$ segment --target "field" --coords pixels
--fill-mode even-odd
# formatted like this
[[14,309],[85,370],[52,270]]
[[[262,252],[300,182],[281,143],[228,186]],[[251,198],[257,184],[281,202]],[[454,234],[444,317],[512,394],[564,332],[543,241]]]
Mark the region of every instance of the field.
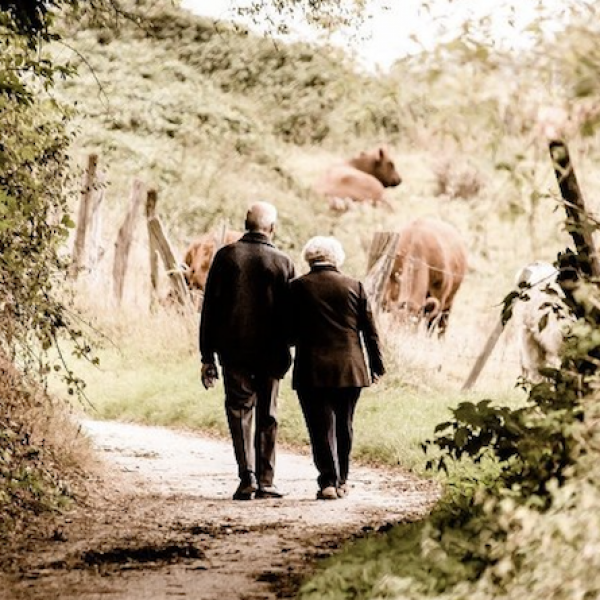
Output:
[[[458,294],[447,337],[442,341],[398,329],[385,313],[379,317],[385,341],[390,373],[381,385],[365,393],[358,419],[357,456],[417,468],[422,461],[418,445],[461,399],[477,397],[516,403],[525,396],[516,386],[519,368],[514,332],[510,323],[472,392],[459,391],[499,316],[502,300],[513,288],[516,269],[534,259],[552,260],[565,244],[554,177],[540,137],[521,141],[539,145],[521,161],[536,180],[517,184],[493,163],[501,154],[509,156],[519,141],[497,129],[477,138],[469,131],[471,124],[463,114],[464,138],[453,141],[440,129],[445,111],[433,104],[414,119],[388,131],[360,112],[362,102],[383,102],[377,95],[392,91],[393,81],[364,80],[366,99],[359,98],[349,107],[338,97],[342,79],[351,86],[365,78],[328,58],[318,58],[304,47],[281,47],[278,67],[258,73],[254,62],[245,65],[246,79],[239,79],[241,58],[233,51],[245,42],[248,57],[272,57],[276,50],[263,42],[221,32],[221,60],[210,68],[206,56],[215,58],[210,23],[178,13],[170,20],[161,12],[152,20],[153,35],[145,35],[125,23],[113,33],[91,28],[73,31],[73,43],[87,62],[80,64],[78,78],[66,81],[60,94],[78,102],[78,134],[72,159],[82,169],[88,152],[98,152],[100,168],[106,178],[103,211],[102,259],[90,277],[80,276],[77,303],[106,337],[99,371],[83,369],[89,400],[101,416],[225,430],[219,390],[203,394],[198,383],[197,314],[175,315],[168,309],[150,312],[148,241],[142,214],[137,221],[127,275],[124,304],[116,306],[110,286],[114,244],[134,178],[158,189],[158,212],[179,257],[193,237],[226,223],[239,229],[249,202],[260,198],[275,202],[281,215],[275,242],[293,257],[300,273],[306,269],[299,257],[303,243],[314,234],[331,234],[339,237],[347,253],[346,272],[364,279],[368,249],[375,231],[393,231],[416,216],[432,215],[457,226],[469,247],[469,271]],[[338,216],[310,189],[326,165],[379,143],[388,144],[404,183],[386,191],[393,210],[358,205]],[[285,114],[261,110],[269,101],[265,86],[271,84],[274,95],[289,96],[288,66],[299,54],[307,65],[298,82],[306,124]],[[303,444],[306,438],[292,391],[284,384],[284,441]],[[318,97],[313,71],[326,63],[333,75],[318,84],[329,94],[331,107],[307,104]],[[587,185],[586,166],[573,146],[583,185]],[[530,198],[534,183],[542,198],[534,204]],[[151,64],[138,59],[151,51],[157,58]],[[319,141],[318,125],[328,128],[328,136]],[[167,35],[177,34],[182,43],[175,45]],[[504,146],[490,150],[489,138]],[[163,273],[161,295],[166,296],[166,277]],[[477,120],[491,120],[485,108]],[[343,108],[349,123],[339,122]]]

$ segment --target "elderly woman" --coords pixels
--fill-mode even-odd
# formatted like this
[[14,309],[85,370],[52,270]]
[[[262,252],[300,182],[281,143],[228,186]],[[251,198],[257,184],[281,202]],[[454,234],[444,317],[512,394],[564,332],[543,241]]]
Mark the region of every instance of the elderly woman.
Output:
[[[318,471],[318,499],[338,499],[348,494],[347,482],[352,444],[354,411],[362,389],[377,381],[385,371],[382,360],[377,331],[365,291],[361,282],[338,271],[345,257],[341,244],[335,238],[318,236],[309,240],[303,251],[303,257],[311,268],[308,273],[292,281],[290,287],[290,316],[292,345],[296,347],[292,384],[297,393],[309,432],[315,465]],[[369,366],[365,362],[363,343],[366,350]]]

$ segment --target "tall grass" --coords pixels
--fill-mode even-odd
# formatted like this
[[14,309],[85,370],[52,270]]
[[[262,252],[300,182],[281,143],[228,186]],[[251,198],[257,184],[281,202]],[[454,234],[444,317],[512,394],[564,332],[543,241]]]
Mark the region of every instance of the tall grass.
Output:
[[[100,362],[98,368],[86,362],[75,365],[75,370],[86,382],[86,398],[80,408],[93,417],[178,427],[225,436],[228,431],[224,412],[222,383],[207,392],[202,388],[199,377],[200,369],[197,336],[198,314],[162,307],[152,311],[135,306],[121,306],[118,310],[109,302],[105,303],[89,298],[82,310],[93,317],[93,325],[104,334],[98,351]],[[426,459],[420,445],[433,436],[434,426],[450,417],[449,410],[463,400],[485,397],[500,403],[518,403],[524,397],[514,386],[514,363],[506,359],[511,347],[508,342],[491,358],[474,391],[461,393],[461,387],[480,348],[481,331],[462,327],[457,318],[443,340],[421,333],[411,333],[399,329],[388,315],[379,315],[379,324],[384,345],[388,372],[380,383],[364,390],[356,413],[356,439],[354,455],[357,460],[389,465],[396,465],[423,473]],[[302,415],[288,375],[282,382],[280,397],[280,441],[292,447],[307,446],[308,438]],[[60,394],[62,388],[56,382],[52,388]]]
[[[519,370],[513,332],[508,326],[471,392],[460,390],[498,319],[503,297],[511,290],[516,269],[534,259],[553,260],[566,239],[551,196],[538,204],[536,214],[530,211],[532,189],[552,189],[554,174],[528,130],[503,130],[491,99],[478,107],[471,99],[494,81],[469,69],[465,80],[458,67],[439,78],[428,77],[425,65],[402,63],[385,79],[357,75],[346,63],[299,45],[276,47],[251,35],[244,36],[179,11],[153,11],[147,29],[133,28],[129,22],[114,30],[71,26],[72,44],[86,59],[77,78],[63,84],[62,97],[80,100],[79,129],[73,155],[83,164],[85,151],[98,151],[107,182],[105,207],[104,258],[78,292],[78,303],[109,340],[100,351],[100,368],[79,365],[95,415],[209,430],[226,435],[221,388],[207,392],[200,388],[197,346],[197,315],[182,315],[165,307],[150,312],[147,232],[140,218],[135,234],[122,306],[113,304],[111,285],[112,251],[133,177],[159,189],[158,211],[180,259],[189,240],[224,221],[240,229],[248,203],[259,198],[273,201],[281,213],[275,242],[293,257],[301,274],[300,249],[311,235],[328,234],[338,236],[347,252],[346,273],[363,279],[369,247],[375,231],[396,230],[417,216],[431,215],[452,223],[462,233],[469,251],[469,269],[455,302],[448,332],[443,340],[401,330],[385,315],[379,316],[389,370],[381,384],[365,390],[357,411],[356,457],[419,469],[424,461],[419,446],[460,400],[485,398],[504,403],[519,403],[524,395],[515,385]],[[387,143],[403,177],[402,185],[385,191],[393,210],[357,205],[343,215],[333,215],[311,187],[328,165],[382,142]],[[291,444],[306,444],[306,433],[295,397],[286,378],[281,393],[282,440]],[[448,177],[466,165],[476,166],[478,191],[467,199],[438,194],[441,157]],[[161,298],[167,293],[165,273],[161,275]]]

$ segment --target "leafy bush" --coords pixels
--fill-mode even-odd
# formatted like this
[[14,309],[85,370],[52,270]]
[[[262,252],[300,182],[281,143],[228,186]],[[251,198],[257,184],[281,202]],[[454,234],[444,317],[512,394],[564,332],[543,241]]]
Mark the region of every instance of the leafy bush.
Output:
[[3,115],[2,128],[2,154],[0,160],[0,210],[2,217],[0,228],[0,249],[1,306],[3,317],[0,334],[5,343],[27,342],[33,333],[40,337],[46,350],[51,344],[58,328],[62,323],[59,306],[51,301],[51,289],[55,273],[66,265],[59,254],[60,245],[65,241],[68,229],[72,224],[68,216],[65,197],[62,191],[67,174],[66,151],[69,141],[65,133],[63,123],[52,114],[52,107],[44,103],[24,105],[0,96],[0,109]]
[[62,248],[71,225],[67,203],[67,191],[69,179],[68,149],[71,139],[67,131],[68,112],[47,93],[57,78],[70,72],[69,68],[55,65],[44,51],[43,44],[58,37],[49,29],[56,7],[74,4],[68,0],[54,0],[49,2],[30,2],[27,7],[12,2],[0,5],[0,159],[0,398],[0,512],[10,518],[1,523],[7,528],[22,511],[38,512],[41,508],[58,505],[67,491],[58,474],[63,463],[45,447],[40,436],[36,438],[32,415],[46,413],[46,422],[53,421],[51,403],[38,389],[54,362],[57,371],[65,366],[64,377],[72,394],[80,383],[63,361],[60,352],[56,362],[48,358],[48,350],[56,347],[59,336],[66,333],[78,356],[89,356],[91,350],[82,337],[76,316],[72,315],[58,296],[55,285],[66,272],[67,263]]

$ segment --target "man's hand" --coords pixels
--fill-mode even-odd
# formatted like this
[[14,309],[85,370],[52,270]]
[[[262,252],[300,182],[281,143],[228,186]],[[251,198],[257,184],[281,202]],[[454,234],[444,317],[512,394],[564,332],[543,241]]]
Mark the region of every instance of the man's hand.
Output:
[[216,365],[213,363],[203,363],[201,370],[201,380],[203,385],[205,389],[213,388],[218,377],[218,373]]

